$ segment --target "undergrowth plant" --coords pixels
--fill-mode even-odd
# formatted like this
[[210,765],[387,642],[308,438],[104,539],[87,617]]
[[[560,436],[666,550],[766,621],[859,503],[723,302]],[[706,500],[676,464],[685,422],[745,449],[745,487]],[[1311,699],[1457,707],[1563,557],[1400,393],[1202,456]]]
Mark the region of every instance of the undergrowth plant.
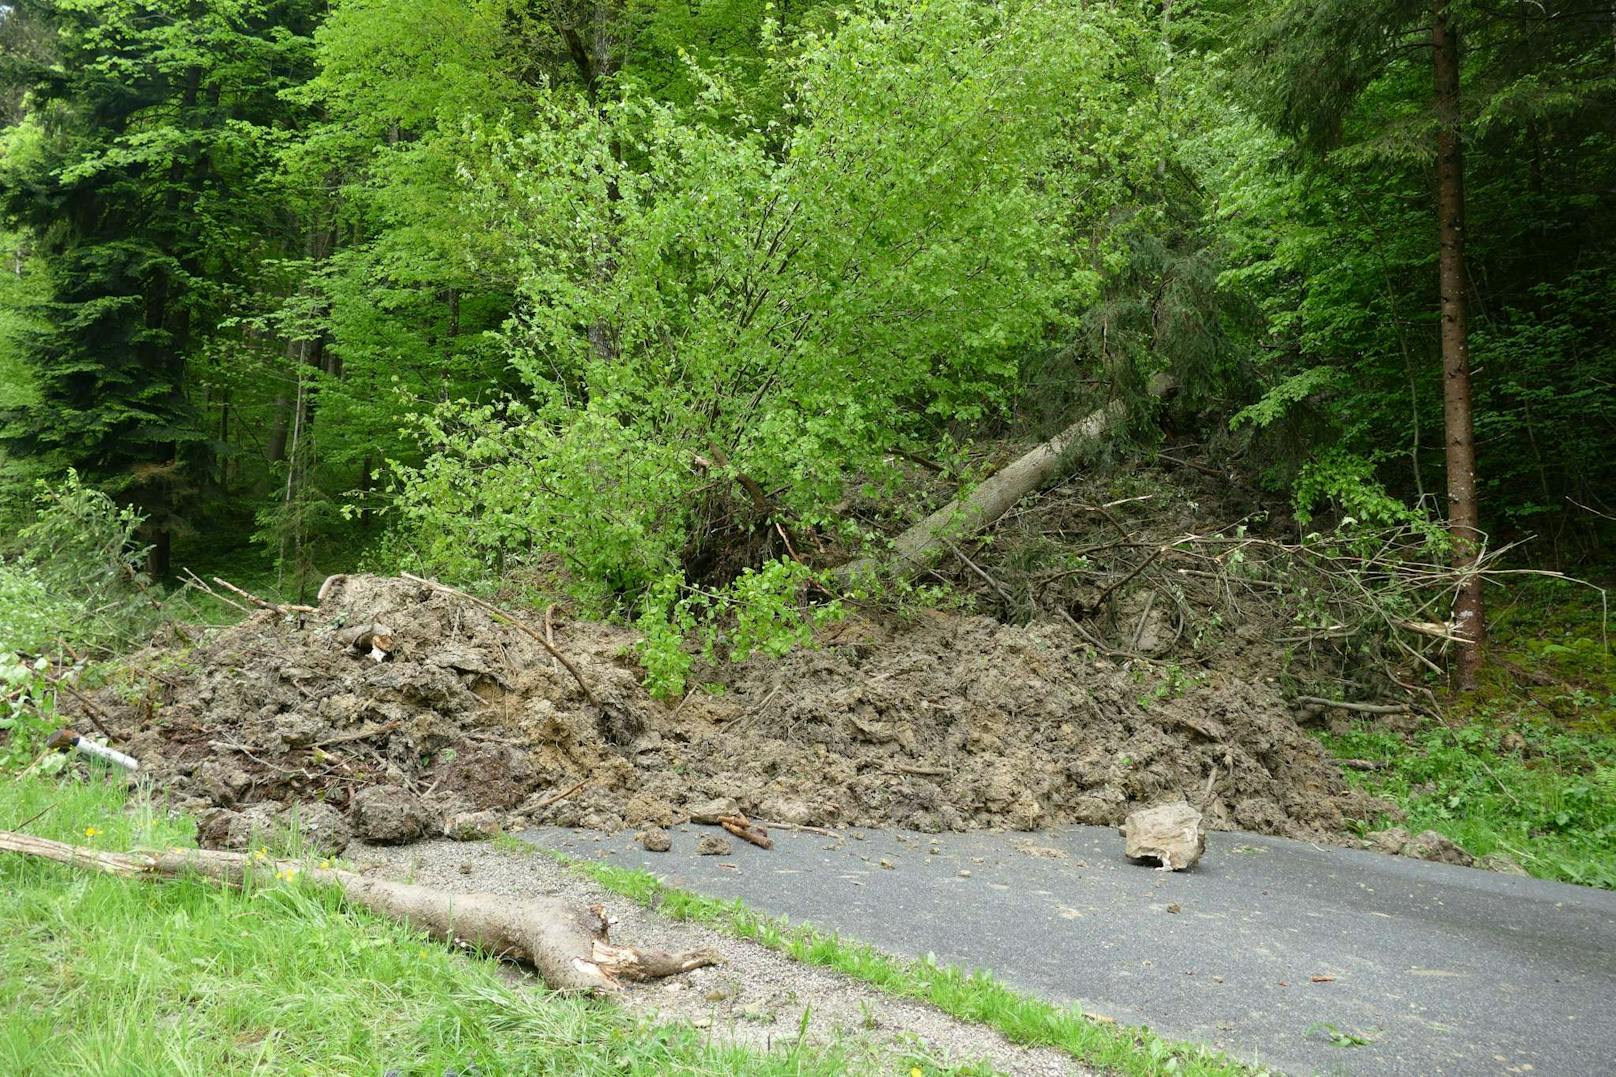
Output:
[[40,653],[57,641],[114,647],[128,642],[156,620],[161,600],[143,571],[146,550],[135,538],[143,519],[131,508],[118,506],[107,494],[83,483],[71,469],[58,481],[37,483],[34,519],[18,531],[9,558],[0,562],[0,651]]

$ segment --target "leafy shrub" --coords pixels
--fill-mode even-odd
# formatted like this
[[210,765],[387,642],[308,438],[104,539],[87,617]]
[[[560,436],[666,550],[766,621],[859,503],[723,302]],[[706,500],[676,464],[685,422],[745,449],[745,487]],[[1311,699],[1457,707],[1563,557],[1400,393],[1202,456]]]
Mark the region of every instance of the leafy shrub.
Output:
[[111,646],[127,642],[155,620],[159,605],[141,568],[147,551],[134,540],[142,518],[131,508],[117,506],[106,494],[85,485],[71,469],[59,483],[38,483],[35,519],[17,533],[18,552],[11,561],[0,563],[0,650],[34,653],[47,649],[53,641]]
[[[49,719],[55,701],[44,677],[50,662],[43,657],[27,662],[12,654],[0,654],[0,770],[32,762],[41,749],[44,741],[56,726]],[[40,762],[40,772],[47,773],[60,768],[65,759],[60,753],[54,753]]]
[[734,574],[767,558],[750,540],[782,519],[802,530],[839,528],[842,503],[855,483],[894,481],[889,455],[1004,407],[1013,389],[1018,358],[1090,295],[1094,236],[1104,236],[1116,177],[1134,166],[1128,149],[1153,135],[1124,78],[1134,24],[1111,10],[1049,3],[1001,10],[962,0],[875,7],[768,53],[789,90],[781,123],[755,121],[724,81],[696,71],[703,92],[687,106],[627,93],[600,106],[555,90],[523,133],[506,124],[467,121],[466,214],[482,223],[467,254],[483,270],[515,279],[520,306],[502,336],[527,392],[520,402],[449,404],[418,423],[425,462],[396,468],[398,525],[388,547],[426,568],[469,579],[507,566],[512,558],[560,556],[575,595],[639,619],[653,683],[670,688],[684,677],[671,636],[726,621],[732,654],[801,637],[806,620],[794,610],[807,574],[783,561]]

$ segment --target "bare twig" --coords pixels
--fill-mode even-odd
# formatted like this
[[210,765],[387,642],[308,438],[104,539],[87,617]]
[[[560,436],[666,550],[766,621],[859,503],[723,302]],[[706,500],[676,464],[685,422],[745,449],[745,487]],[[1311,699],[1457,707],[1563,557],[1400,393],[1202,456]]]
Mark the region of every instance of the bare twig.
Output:
[[115,739],[101,719],[110,719],[105,711],[66,680],[65,675],[49,681],[53,685],[64,689],[85,707],[85,715],[98,732],[110,740]]
[[221,578],[214,576],[212,581],[246,600],[258,608],[272,611],[288,616],[294,613],[313,613],[318,611],[316,607],[306,605],[274,603],[253,594]]
[[773,841],[761,827],[754,826],[742,815],[722,815],[716,820],[722,828],[733,835],[766,850],[773,848]]
[[549,796],[529,810],[529,814],[537,813],[569,797],[585,786],[588,782],[588,778],[580,780],[571,787]]
[[445,593],[457,596],[508,624],[537,642],[569,672],[590,704],[599,709],[606,709],[603,704],[586,682],[577,666],[539,632],[514,615],[484,600],[448,585],[408,573],[401,573],[401,577]]
[[1001,596],[1005,602],[1008,610],[1013,611],[1017,605],[1014,599],[1010,594],[1000,583],[960,550],[958,546],[951,542],[944,542],[948,549]]
[[1394,714],[1407,713],[1411,708],[1406,704],[1374,704],[1335,700],[1311,696],[1297,696],[1296,702],[1336,709],[1371,714]]

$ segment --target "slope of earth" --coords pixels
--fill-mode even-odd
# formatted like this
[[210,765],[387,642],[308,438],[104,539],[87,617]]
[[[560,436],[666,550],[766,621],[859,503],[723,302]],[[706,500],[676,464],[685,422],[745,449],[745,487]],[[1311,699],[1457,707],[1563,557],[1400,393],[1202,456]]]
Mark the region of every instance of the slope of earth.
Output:
[[[1097,653],[1059,624],[1004,625],[982,617],[932,613],[905,622],[847,621],[826,632],[816,647],[715,671],[716,686],[668,706],[643,691],[628,629],[583,622],[553,625],[554,640],[598,698],[642,730],[621,747],[603,737],[601,716],[569,674],[537,642],[463,599],[403,578],[335,577],[316,613],[289,615],[264,610],[183,650],[149,651],[128,662],[126,679],[101,691],[95,702],[125,747],[183,808],[204,813],[204,839],[238,846],[289,808],[319,843],[340,847],[350,825],[367,840],[406,841],[457,826],[579,825],[597,829],[664,826],[723,800],[763,820],[802,825],[885,825],[928,831],[1118,822],[1133,807],[1182,796],[1203,809],[1213,827],[1321,839],[1340,834],[1364,808],[1316,743],[1296,726],[1276,689],[1264,679],[1209,671],[1166,687]],[[384,627],[393,639],[385,662],[347,645],[355,627]]]

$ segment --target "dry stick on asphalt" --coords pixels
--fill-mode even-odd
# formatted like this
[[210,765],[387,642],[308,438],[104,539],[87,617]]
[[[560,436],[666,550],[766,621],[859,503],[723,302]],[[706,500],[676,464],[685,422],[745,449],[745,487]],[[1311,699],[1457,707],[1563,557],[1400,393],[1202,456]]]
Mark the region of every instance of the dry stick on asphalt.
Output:
[[463,599],[528,636],[539,644],[569,672],[590,704],[612,720],[617,726],[638,725],[616,707],[610,707],[597,697],[583,677],[577,666],[539,632],[514,615],[482,599],[445,584],[408,573],[400,573],[403,578]]
[[829,829],[805,824],[798,824],[764,820],[753,820],[760,828],[786,830],[784,831],[809,833],[839,840],[843,840],[843,835]]
[[766,850],[772,849],[773,841],[761,827],[754,827],[743,815],[722,815],[717,818],[718,825],[733,835]]
[[112,853],[0,830],[0,849],[127,878],[157,880],[196,875],[226,886],[242,886],[249,878],[262,882],[299,875],[339,888],[348,902],[421,930],[449,944],[465,944],[498,958],[531,964],[552,989],[604,993],[616,991],[622,982],[660,979],[718,963],[718,956],[707,950],[672,953],[612,945],[607,938],[608,922],[600,906],[585,907],[557,898],[515,900],[492,894],[456,894],[434,888],[370,877],[339,869],[308,867],[293,861],[257,860],[247,854],[181,849],[154,852]]

